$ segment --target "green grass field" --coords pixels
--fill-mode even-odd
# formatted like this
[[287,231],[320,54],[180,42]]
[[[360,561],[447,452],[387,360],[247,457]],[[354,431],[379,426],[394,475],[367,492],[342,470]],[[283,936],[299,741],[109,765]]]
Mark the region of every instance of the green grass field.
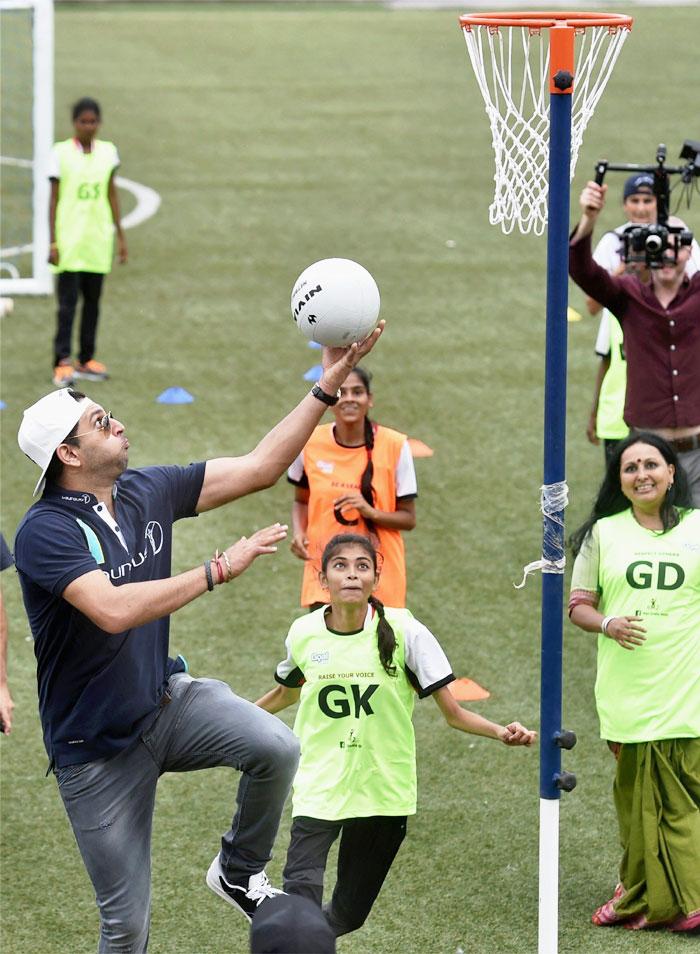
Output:
[[[430,444],[436,456],[419,462],[418,527],[407,537],[410,608],[439,636],[456,670],[490,689],[492,698],[474,706],[493,719],[539,723],[539,580],[516,592],[522,565],[539,556],[545,272],[545,239],[503,234],[487,225],[493,169],[488,125],[453,11],[399,13],[380,9],[144,5],[59,7],[56,18],[56,136],[69,136],[68,107],[79,95],[95,95],[104,106],[103,136],[119,144],[123,175],[159,190],[164,201],[157,216],[128,234],[131,264],[115,268],[106,285],[98,355],[112,368],[112,380],[88,390],[127,425],[133,466],[246,452],[305,392],[304,371],[318,360],[291,324],[288,295],[299,271],[316,259],[339,255],[360,260],[378,280],[388,330],[372,358],[376,418]],[[520,954],[537,950],[538,755],[449,732],[430,700],[416,706],[420,808],[367,926],[338,943],[341,954]],[[95,950],[98,914],[43,749],[36,709],[34,656],[16,580],[10,572],[2,580],[11,626],[10,671],[17,727],[2,741],[2,948],[5,954],[81,954]],[[580,741],[563,763],[578,774],[578,789],[561,800],[560,950],[566,954],[691,952],[698,941],[659,933],[643,936],[591,927],[590,914],[614,887],[619,848],[611,796],[613,761],[599,738],[593,700],[595,642],[565,624],[565,719]],[[162,778],[157,804],[153,846],[152,954],[240,954],[248,949],[245,922],[205,888],[204,875],[230,817],[237,778],[219,771]],[[596,158],[649,163],[662,139],[674,158],[684,138],[697,138],[696,44],[686,42],[700,27],[699,8],[641,9],[608,89],[589,128],[572,193],[572,205]],[[286,549],[226,588],[195,602],[172,619],[172,649],[187,655],[194,673],[221,677],[250,699],[270,686],[288,624],[297,611],[301,566]],[[15,436],[22,409],[49,390],[54,307],[50,299],[24,299],[2,323],[2,530],[9,539],[30,501],[36,470],[17,450]],[[585,426],[595,370],[595,320],[570,324],[568,527],[581,522],[601,475],[603,451],[586,443]],[[177,528],[173,570],[184,570],[251,528],[290,517],[291,490],[284,484]],[[170,384],[188,388],[197,401],[181,408],[157,405],[154,398]],[[619,224],[622,177],[613,176],[606,225]],[[286,814],[269,871],[279,881],[289,829]],[[573,289],[570,304],[583,312],[582,295]],[[700,206],[685,217],[700,224]]]

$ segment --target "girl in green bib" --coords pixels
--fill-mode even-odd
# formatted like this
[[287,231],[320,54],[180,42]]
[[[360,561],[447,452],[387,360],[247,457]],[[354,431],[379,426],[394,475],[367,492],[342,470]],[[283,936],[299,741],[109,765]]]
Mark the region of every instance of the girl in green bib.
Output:
[[[51,187],[49,213],[50,235],[49,261],[57,274],[56,286],[58,303],[56,335],[54,341],[54,386],[69,387],[75,377],[101,381],[108,377],[106,366],[94,359],[100,299],[104,277],[111,270],[114,251],[114,235],[116,230],[119,263],[127,262],[127,247],[121,224],[118,196],[114,178],[120,162],[115,144],[97,138],[101,117],[100,105],[94,100],[85,96],[72,106],[74,136],[54,145],[51,153],[49,175]],[[82,306],[78,360],[74,367],[71,359],[73,323],[80,296]]]
[[433,696],[448,725],[458,730],[499,740],[508,746],[531,745],[537,735],[515,722],[503,727],[459,706],[447,687],[455,679],[446,656],[433,634],[406,609],[386,608],[371,595],[379,579],[375,549],[368,538],[354,533],[333,536],[322,554],[320,580],[331,603],[293,622],[286,641],[287,657],[276,669],[277,686],[258,701],[259,706],[274,713],[300,701],[294,729],[301,741],[301,760],[294,784],[292,833],[284,874],[284,889],[321,903],[327,855],[333,842],[340,836],[337,881],[326,914],[337,937],[360,928],[367,917],[405,835],[407,816],[416,812],[416,758],[412,714],[415,697]]
[[634,930],[663,925],[676,932],[700,931],[700,510],[693,510],[688,481],[672,446],[654,433],[636,433],[616,445],[590,519],[573,535],[574,563],[569,611],[571,620],[583,630],[599,634],[595,694],[602,735],[618,758],[614,794],[623,851],[619,882],[612,898],[595,911],[591,920],[600,926],[620,924]]

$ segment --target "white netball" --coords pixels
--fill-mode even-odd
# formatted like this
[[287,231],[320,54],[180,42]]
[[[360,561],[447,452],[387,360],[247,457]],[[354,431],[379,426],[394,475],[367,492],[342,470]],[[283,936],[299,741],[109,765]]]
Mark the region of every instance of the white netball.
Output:
[[347,346],[368,336],[377,324],[380,308],[380,297],[377,285],[373,277],[363,266],[351,260],[338,258],[320,260],[306,268],[295,282],[291,297],[291,309],[293,319],[305,337],[322,345],[333,347]]

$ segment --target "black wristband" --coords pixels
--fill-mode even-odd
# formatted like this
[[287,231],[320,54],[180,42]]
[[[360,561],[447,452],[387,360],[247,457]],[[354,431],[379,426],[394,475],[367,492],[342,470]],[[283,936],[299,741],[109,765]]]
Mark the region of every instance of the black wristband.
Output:
[[213,591],[214,585],[210,561],[203,563],[205,571],[207,583],[207,587],[208,591]]
[[327,393],[321,388],[319,384],[315,384],[310,391],[311,395],[326,405],[331,407],[337,404],[339,399],[339,394],[331,395]]

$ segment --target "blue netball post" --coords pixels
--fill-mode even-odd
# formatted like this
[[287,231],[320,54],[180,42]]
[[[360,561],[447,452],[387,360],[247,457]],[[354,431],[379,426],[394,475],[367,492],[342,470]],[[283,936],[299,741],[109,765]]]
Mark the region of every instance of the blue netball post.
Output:
[[544,478],[540,496],[543,521],[542,557],[525,570],[542,569],[540,739],[539,954],[557,954],[558,940],[559,799],[562,790],[571,791],[577,782],[573,774],[561,768],[561,749],[574,747],[575,734],[562,728],[563,578],[565,568],[564,514],[568,493],[565,477],[569,207],[570,184],[584,130],[633,21],[615,14],[511,12],[462,16],[460,22],[490,123],[496,161],[494,199],[489,210],[490,222],[509,234],[516,224],[521,232],[547,233],[547,277],[544,442]]
[[563,601],[564,539],[566,408],[569,204],[570,194],[571,104],[573,76],[574,33],[572,28],[556,25],[550,34],[550,116],[545,383],[544,420],[544,485],[542,489],[543,534],[542,569],[540,735],[540,905],[539,938],[541,951],[556,950],[558,918],[558,803],[561,787],[573,788],[576,779],[571,775],[562,776],[560,747],[562,710]]

